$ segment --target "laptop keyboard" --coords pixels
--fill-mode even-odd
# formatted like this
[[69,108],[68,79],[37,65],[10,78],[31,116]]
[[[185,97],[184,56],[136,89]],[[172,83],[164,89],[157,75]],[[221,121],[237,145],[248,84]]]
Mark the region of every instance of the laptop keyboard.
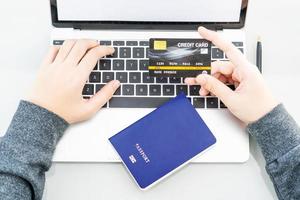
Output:
[[[91,73],[89,79],[84,87],[82,94],[84,98],[88,99],[102,88],[108,82],[116,79],[121,82],[121,86],[115,93],[113,97],[104,107],[109,108],[155,108],[174,97],[181,92],[184,92],[195,108],[212,109],[221,109],[226,107],[216,96],[200,96],[199,93],[200,86],[188,86],[184,84],[183,79],[174,77],[170,78],[158,78],[149,76],[148,69],[148,60],[149,42],[147,41],[125,40],[100,40],[100,45],[114,46],[115,52],[113,55],[107,56],[99,60],[99,61]],[[228,60],[224,52],[212,45],[212,62],[218,60]],[[242,52],[244,51],[243,42],[232,42]],[[54,40],[53,45],[62,45],[63,40]],[[231,88],[235,87],[231,85],[227,86]]]

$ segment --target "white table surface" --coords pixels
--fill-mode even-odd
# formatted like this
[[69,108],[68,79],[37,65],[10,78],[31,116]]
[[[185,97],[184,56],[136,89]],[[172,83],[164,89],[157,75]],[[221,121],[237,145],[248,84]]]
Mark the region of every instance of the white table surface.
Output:
[[[58,163],[53,165],[51,169],[47,174],[47,178],[44,195],[44,199],[51,200],[70,199],[74,200],[81,199],[116,199],[120,200],[151,199],[210,199],[214,200],[225,199],[241,199],[246,200],[261,199],[265,200],[276,199],[275,191],[264,169],[264,160],[258,147],[253,139],[251,139],[251,155],[249,161],[243,164],[192,164],[148,191],[140,191],[133,182],[121,164]],[[1,94],[0,103],[0,133],[4,133],[8,126],[16,108],[19,100],[24,94],[32,81],[41,61],[47,50],[50,36],[50,13],[48,0],[39,1],[33,0],[18,1],[12,0],[1,2],[0,11],[0,89]],[[300,27],[299,23],[300,15],[299,9],[300,1],[272,1],[250,0],[246,26],[247,38],[247,47],[248,57],[251,61],[255,61],[255,54],[256,38],[258,34],[262,36],[264,49],[264,74],[275,95],[283,102],[296,120],[300,122],[299,96],[300,54],[299,48],[300,40]]]

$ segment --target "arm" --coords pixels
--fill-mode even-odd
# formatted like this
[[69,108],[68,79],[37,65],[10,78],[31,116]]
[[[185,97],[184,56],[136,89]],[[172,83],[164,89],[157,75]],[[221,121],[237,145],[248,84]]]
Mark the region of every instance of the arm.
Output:
[[279,199],[299,199],[300,195],[299,187],[300,183],[299,175],[300,173],[300,128],[291,116],[287,112],[282,104],[280,104],[269,113],[256,122],[248,125],[247,130],[251,135],[255,137],[259,145],[266,160],[266,169],[271,178],[272,181]]
[[0,199],[32,199],[33,196],[36,199],[41,199],[43,192],[45,177],[45,172],[50,168],[51,162],[55,147],[61,137],[68,126],[68,123],[57,115],[31,103],[25,101],[21,101],[9,128],[8,129],[6,134],[0,143],[0,182],[2,183],[0,186]]
[[6,134],[0,142],[0,199],[5,200],[9,199],[14,200],[30,200],[28,199],[40,200],[42,197],[45,179],[45,172],[50,168],[52,158],[56,145],[66,129],[68,125],[89,119],[110,99],[119,86],[119,81],[111,81],[93,96],[89,99],[82,99],[82,91],[90,73],[93,69],[99,59],[104,56],[113,53],[114,49],[110,47],[99,46],[98,41],[88,40],[67,40],[60,48],[52,46],[41,67],[32,89],[28,95],[25,101],[21,101],[18,109],[8,129]]
[[[204,38],[211,41],[224,52],[230,61],[228,62],[217,61],[212,63],[211,75],[200,75],[195,78],[189,78],[185,79],[186,83],[192,85],[196,84],[201,85],[200,94],[205,95],[212,93],[219,97],[233,114],[243,122],[248,125],[247,129],[250,134],[256,137],[257,141],[261,148],[267,163],[266,169],[269,174],[277,192],[279,199],[299,199],[300,195],[300,191],[299,187],[300,181],[299,177],[300,173],[300,130],[296,123],[279,102],[273,97],[257,67],[251,64],[245,57],[232,43],[227,41],[220,35],[214,31],[210,31],[200,26],[199,32]],[[223,83],[234,84],[236,89],[232,90]]]

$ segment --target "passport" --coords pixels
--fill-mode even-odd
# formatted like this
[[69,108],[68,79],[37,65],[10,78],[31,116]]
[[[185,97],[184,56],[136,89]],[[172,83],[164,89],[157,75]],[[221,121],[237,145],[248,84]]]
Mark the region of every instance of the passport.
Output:
[[149,59],[149,65],[148,67],[150,76],[161,77],[195,77],[200,74],[211,74],[211,42],[205,39],[199,39],[186,38],[182,39],[178,38],[150,38]]
[[185,95],[182,93],[176,97],[167,102],[155,110],[131,125],[110,138],[109,140],[119,155],[125,166],[135,181],[141,189],[146,189],[158,182],[186,164],[199,154],[216,143],[216,139],[210,130]]

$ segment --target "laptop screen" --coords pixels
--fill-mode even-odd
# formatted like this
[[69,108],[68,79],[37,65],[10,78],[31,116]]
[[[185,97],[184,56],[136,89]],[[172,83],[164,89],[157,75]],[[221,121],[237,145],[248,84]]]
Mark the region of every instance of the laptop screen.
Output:
[[57,16],[59,21],[117,21],[152,22],[239,22],[241,11],[242,0],[150,0],[82,0],[57,0]]

